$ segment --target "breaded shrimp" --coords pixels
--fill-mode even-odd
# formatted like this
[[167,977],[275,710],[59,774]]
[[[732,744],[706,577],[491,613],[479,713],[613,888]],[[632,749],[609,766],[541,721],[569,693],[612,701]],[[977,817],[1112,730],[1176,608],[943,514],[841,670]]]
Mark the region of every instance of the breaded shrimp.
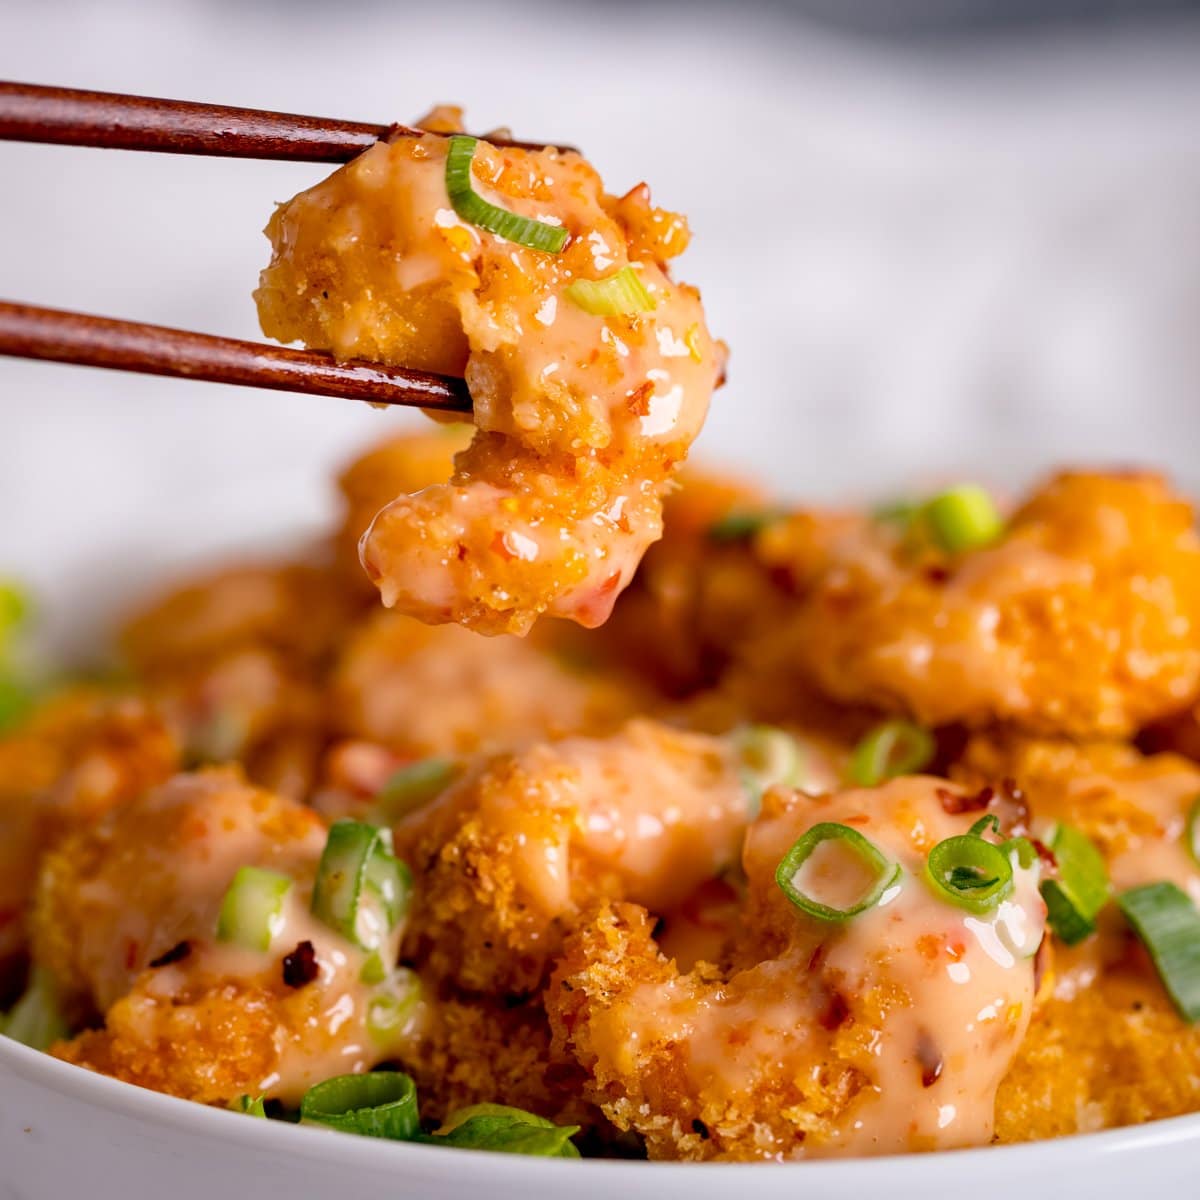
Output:
[[493,759],[395,828],[397,851],[415,870],[416,900],[407,948],[420,962],[468,989],[522,994],[538,988],[565,932],[581,910],[605,897],[632,897],[658,913],[680,903],[703,881],[736,864],[749,809],[735,750],[726,742],[637,719],[609,739],[572,739]]
[[[475,146],[472,185],[506,208],[565,229],[570,238],[559,254],[508,241],[455,215],[446,184],[449,138],[432,134],[377,145],[276,211],[266,230],[275,251],[255,296],[267,335],[351,355],[465,376],[473,398],[477,439],[456,458],[453,479],[395,499],[377,516],[362,544],[362,561],[387,605],[431,623],[459,622],[486,633],[526,632],[541,613],[564,616],[590,627],[603,622],[646,548],[661,533],[661,496],[701,426],[724,355],[708,334],[696,289],[671,281],[665,263],[685,248],[688,237],[684,219],[651,206],[644,184],[619,199],[606,195],[598,175],[578,154]],[[586,310],[569,290],[574,282],[607,279],[630,266],[648,297],[639,311],[600,316]]]
[[[686,974],[659,952],[645,909],[630,904],[602,906],[593,920],[571,935],[545,995],[557,1053],[572,1053],[590,1076],[585,1094],[618,1126],[644,1135],[651,1158],[747,1159],[883,1153],[985,1144],[992,1135],[992,1099],[1024,1036],[1034,998],[1033,952],[1041,941],[1044,907],[1037,893],[1036,867],[1015,867],[1015,891],[992,914],[975,916],[938,898],[923,877],[927,853],[938,840],[965,833],[971,817],[946,811],[959,793],[938,779],[911,777],[878,788],[819,798],[772,789],[746,840],[744,862],[749,888],[744,923],[725,967],[702,962]],[[848,823],[903,869],[874,908],[837,925],[795,911],[774,881],[776,867],[792,842],[817,822]]]
[[374,741],[410,756],[494,752],[569,733],[607,731],[643,706],[645,694],[635,682],[613,674],[571,669],[560,657],[543,651],[530,642],[508,637],[485,639],[453,626],[433,628],[400,614],[381,613],[368,621],[350,639],[333,674],[331,711],[337,733]]
[[[886,522],[857,518],[819,519],[816,539],[811,517],[797,530],[789,521],[765,535],[767,558],[791,574],[799,598],[792,621],[768,637],[768,650],[777,661],[789,662],[835,700],[891,708],[928,724],[1009,722],[1046,735],[1121,736],[1188,703],[1200,687],[1200,541],[1191,507],[1156,476],[1068,473],[1052,478],[1016,510],[996,543],[950,556],[913,540]],[[795,561],[789,564],[789,536],[796,540]]]
[[0,965],[24,948],[25,918],[41,856],[65,835],[98,819],[105,811],[131,800],[178,769],[178,748],[161,719],[140,699],[112,695],[98,688],[76,687],[54,696],[37,709],[20,728],[0,741]]
[[[83,1033],[54,1051],[62,1058],[139,1084],[207,1103],[226,1103],[245,1093],[296,1103],[309,1086],[333,1075],[367,1069],[411,1044],[424,1016],[418,984],[405,972],[393,972],[374,984],[366,974],[368,953],[311,915],[309,902],[315,870],[325,843],[325,829],[314,812],[247,785],[234,770],[182,775],[64,841],[43,864],[34,919],[35,956],[67,994],[83,999],[104,1016],[104,1028]],[[223,897],[241,866],[268,868],[293,879],[261,951],[218,939],[216,930]],[[378,949],[385,970],[396,961],[402,928],[395,929]],[[389,1022],[377,1021],[375,1005],[386,1004]]]

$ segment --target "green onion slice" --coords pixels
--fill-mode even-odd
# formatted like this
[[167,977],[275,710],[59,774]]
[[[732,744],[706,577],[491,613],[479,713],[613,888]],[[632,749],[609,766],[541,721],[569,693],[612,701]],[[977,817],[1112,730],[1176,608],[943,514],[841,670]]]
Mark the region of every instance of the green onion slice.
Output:
[[[900,876],[901,868],[858,831],[840,823],[825,822],[815,825],[796,841],[779,863],[775,874],[776,883],[797,909],[817,919],[829,922],[845,921],[875,906]],[[844,903],[831,903],[828,894],[823,900],[809,889],[817,886],[827,892],[830,885],[842,891],[848,885],[858,885]],[[830,856],[844,851],[832,862]]]
[[412,887],[411,873],[406,865],[391,854],[389,835],[378,827],[354,820],[339,820],[331,827],[318,869],[312,897],[312,911],[317,918],[363,949],[376,952],[406,914]]
[[11,581],[0,581],[0,648],[4,647],[11,633],[29,620],[33,610],[32,602],[26,590]]
[[520,1109],[496,1104],[477,1104],[460,1109],[450,1115],[439,1130],[425,1139],[428,1143],[454,1147],[533,1156],[579,1158],[579,1151],[569,1139],[580,1130],[580,1126],[557,1126],[551,1121]]
[[388,1042],[404,1028],[422,996],[420,980],[416,973],[405,968],[397,968],[389,979],[372,994],[367,1007],[367,1029],[375,1039],[382,1042]]
[[569,237],[568,230],[516,214],[487,201],[474,190],[471,179],[471,167],[478,139],[457,134],[451,138],[446,162],[445,181],[451,205],[460,218],[501,238],[537,250],[555,254],[561,252]]
[[228,1105],[230,1110],[258,1118],[266,1119],[265,1103],[262,1095],[255,1097],[243,1095]]
[[734,732],[732,742],[739,764],[739,775],[751,817],[757,816],[763,795],[771,787],[777,785],[792,788],[800,787],[806,763],[806,755],[796,739],[781,729],[768,726],[750,726]]
[[325,1125],[346,1132],[372,1137],[406,1141],[413,1140],[420,1132],[416,1090],[413,1080],[408,1075],[393,1071],[380,1071],[366,1074],[337,1076],[316,1085],[307,1092],[301,1101],[300,1118],[302,1123]]
[[266,952],[281,925],[284,903],[293,882],[288,876],[261,868],[246,866],[238,870],[222,902],[217,923],[217,939],[251,950]]
[[931,535],[940,548],[949,553],[958,553],[983,547],[995,541],[1003,533],[1004,523],[990,494],[978,485],[967,484],[958,486],[943,492],[929,500],[924,507],[922,515]]
[[1159,882],[1133,888],[1116,897],[1118,906],[1146,948],[1167,991],[1181,1016],[1188,1022],[1200,1021],[1200,913],[1188,895],[1174,883]]
[[853,751],[848,768],[850,779],[859,786],[872,787],[899,776],[911,774],[923,768],[932,758],[936,748],[932,733],[906,720],[897,719],[883,723],[862,738]]
[[1096,927],[1096,917],[1109,898],[1110,886],[1106,864],[1100,852],[1087,836],[1071,825],[1057,824],[1049,832],[1046,842],[1057,862],[1057,877],[1041,881],[1040,890],[1047,907],[1047,918],[1053,932],[1067,945],[1074,945],[1092,933]]
[[28,985],[22,997],[6,1015],[0,1016],[0,1034],[38,1050],[46,1050],[53,1044],[69,1035],[69,1025],[61,1010],[57,987],[53,976],[43,967],[33,966]]
[[974,832],[945,839],[934,846],[929,855],[926,868],[927,878],[940,897],[975,914],[986,914],[995,909],[1013,890],[1013,871],[1007,846],[991,843]]
[[1197,796],[1190,807],[1185,828],[1185,844],[1189,854],[1196,865],[1200,866],[1200,796]]
[[391,775],[377,796],[375,814],[380,824],[391,825],[435,799],[460,772],[460,766],[456,761],[446,758],[428,758],[401,767]]
[[636,270],[628,265],[600,280],[577,279],[566,288],[566,296],[580,308],[589,314],[601,316],[638,314],[653,311],[656,307],[656,302],[641,280]]
[[707,536],[710,541],[721,544],[733,543],[747,540],[778,519],[779,514],[771,511],[740,509],[735,508],[709,526]]

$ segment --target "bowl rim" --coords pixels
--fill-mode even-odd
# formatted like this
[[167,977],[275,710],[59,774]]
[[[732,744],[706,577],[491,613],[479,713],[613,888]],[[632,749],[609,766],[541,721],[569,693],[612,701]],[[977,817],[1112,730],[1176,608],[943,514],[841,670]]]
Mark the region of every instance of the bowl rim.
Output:
[[534,1159],[485,1151],[453,1156],[436,1147],[343,1134],[333,1129],[248,1118],[242,1114],[166,1095],[67,1063],[0,1035],[0,1074],[10,1073],[32,1084],[125,1117],[187,1133],[207,1135],[242,1148],[304,1159],[341,1160],[349,1170],[361,1165],[388,1172],[407,1166],[426,1176],[445,1158],[460,1182],[473,1177],[482,1186],[495,1187],[507,1181],[517,1185],[533,1172],[583,1171],[602,1176],[612,1184],[646,1178],[645,1171],[704,1171],[709,1175],[757,1169],[808,1173],[828,1183],[867,1188],[912,1177],[947,1176],[948,1180],[974,1177],[980,1169],[1022,1171],[1035,1167],[1040,1172],[1077,1163],[1080,1155],[1112,1157],[1200,1139],[1200,1112],[1109,1130],[1016,1145],[976,1147],[932,1153],[785,1162],[653,1162],[610,1159]]

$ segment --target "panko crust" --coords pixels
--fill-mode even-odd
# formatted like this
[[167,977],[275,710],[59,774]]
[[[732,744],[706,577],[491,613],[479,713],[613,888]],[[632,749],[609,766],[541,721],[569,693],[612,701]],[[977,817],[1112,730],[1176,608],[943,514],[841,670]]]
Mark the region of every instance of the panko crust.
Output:
[[996,1139],[1003,1143],[1031,1141],[1136,1124],[1200,1110],[1200,1030],[1180,1020],[1157,980],[1146,970],[1126,969],[1107,972],[1092,985],[1068,997],[1051,998],[1039,1008],[1010,1071],[999,1090],[996,1103]]
[[580,912],[606,897],[630,896],[663,911],[685,899],[697,886],[737,860],[748,809],[732,758],[723,742],[637,720],[609,739],[574,739],[492,759],[430,805],[396,826],[396,849],[415,871],[416,897],[406,948],[427,968],[471,991],[522,995],[540,990],[552,959]]
[[[794,585],[801,597],[795,615],[775,649],[835,700],[873,705],[913,716],[926,724],[1007,722],[1036,733],[1077,737],[1130,735],[1142,725],[1186,705],[1200,686],[1200,544],[1192,508],[1156,475],[1072,472],[1053,477],[1014,512],[998,542],[951,557],[925,546],[918,551],[883,522],[852,518],[825,540],[825,554],[814,569],[810,531],[802,531]],[[787,564],[787,524],[775,536]]]

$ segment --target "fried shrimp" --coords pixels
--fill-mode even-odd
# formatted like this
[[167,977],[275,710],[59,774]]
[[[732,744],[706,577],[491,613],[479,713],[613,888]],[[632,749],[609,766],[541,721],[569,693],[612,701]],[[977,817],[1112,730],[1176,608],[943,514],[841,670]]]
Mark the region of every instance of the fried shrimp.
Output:
[[[926,724],[1007,722],[1046,735],[1121,736],[1186,704],[1200,686],[1200,545],[1191,508],[1157,476],[1067,473],[1050,480],[1015,511],[997,542],[950,555],[890,523],[861,516],[818,522],[817,537],[809,517],[797,530],[786,521],[766,539],[768,559],[776,569],[791,570],[797,599],[793,616],[772,639],[775,659],[790,662],[837,702],[874,704],[913,715]],[[789,567],[789,532],[796,534],[795,566]]]
[[538,988],[565,932],[583,908],[606,896],[630,897],[659,913],[679,903],[704,881],[736,863],[749,809],[736,754],[728,743],[638,719],[608,739],[571,739],[492,759],[395,828],[397,850],[415,870],[417,899],[407,945],[419,960],[468,989],[521,994]]
[[[368,972],[368,953],[309,912],[314,877],[327,835],[314,812],[247,785],[234,770],[182,775],[64,840],[43,864],[33,922],[37,961],[51,972],[64,993],[103,1016],[103,1028],[85,1031],[55,1050],[65,1059],[148,1087],[208,1103],[226,1103],[247,1092],[297,1103],[307,1088],[333,1074],[365,1070],[409,1045],[424,1016],[419,984],[409,972],[393,970],[402,929],[398,927],[378,950],[380,969]],[[253,946],[219,930],[224,898],[245,866],[277,872],[285,887],[276,917]],[[388,1020],[376,1019],[381,1004]]]
[[511,638],[483,639],[455,626],[434,628],[395,613],[379,613],[364,623],[348,643],[335,668],[331,682],[333,720],[338,734],[378,742],[406,755],[486,753],[515,748],[532,741],[579,732],[609,731],[642,706],[645,690],[633,680],[607,672],[575,669],[530,641]]
[[[744,862],[749,889],[743,925],[724,966],[702,962],[685,974],[658,950],[644,908],[609,903],[570,937],[546,993],[557,1053],[572,1054],[588,1073],[587,1094],[616,1126],[643,1134],[652,1158],[750,1159],[881,1153],[984,1144],[992,1138],[992,1100],[1020,1045],[1034,1002],[1033,952],[1041,941],[1044,907],[1037,893],[1037,867],[1016,868],[1012,897],[986,917],[939,900],[923,877],[927,853],[940,839],[965,833],[971,818],[948,812],[959,794],[940,780],[912,776],[875,789],[818,798],[773,789],[746,840]],[[901,868],[876,906],[839,925],[795,910],[775,883],[775,869],[793,841],[819,822],[845,823]],[[845,887],[847,875],[831,862],[805,879]]]
[[[465,375],[473,400],[477,438],[457,457],[452,479],[394,499],[377,516],[362,542],[362,562],[387,604],[430,623],[458,622],[487,633],[526,632],[543,612],[593,626],[604,621],[648,545],[660,536],[662,495],[703,422],[724,354],[708,334],[696,289],[671,281],[665,265],[689,240],[684,219],[652,206],[644,185],[618,199],[604,193],[598,174],[578,154],[475,146],[472,185],[508,209],[566,232],[560,253],[499,237],[456,214],[447,186],[448,137],[432,134],[374,146],[326,180],[280,207],[266,229],[275,251],[256,294],[263,330],[272,337],[352,356]],[[636,303],[594,306],[575,285],[599,280],[625,281],[640,296]]]
[[178,767],[178,748],[160,717],[139,698],[112,696],[99,689],[76,687],[47,700],[18,731],[0,741],[0,965],[24,948],[26,908],[32,897],[37,870],[43,854],[71,831],[86,827],[110,809],[125,803],[171,775]]

